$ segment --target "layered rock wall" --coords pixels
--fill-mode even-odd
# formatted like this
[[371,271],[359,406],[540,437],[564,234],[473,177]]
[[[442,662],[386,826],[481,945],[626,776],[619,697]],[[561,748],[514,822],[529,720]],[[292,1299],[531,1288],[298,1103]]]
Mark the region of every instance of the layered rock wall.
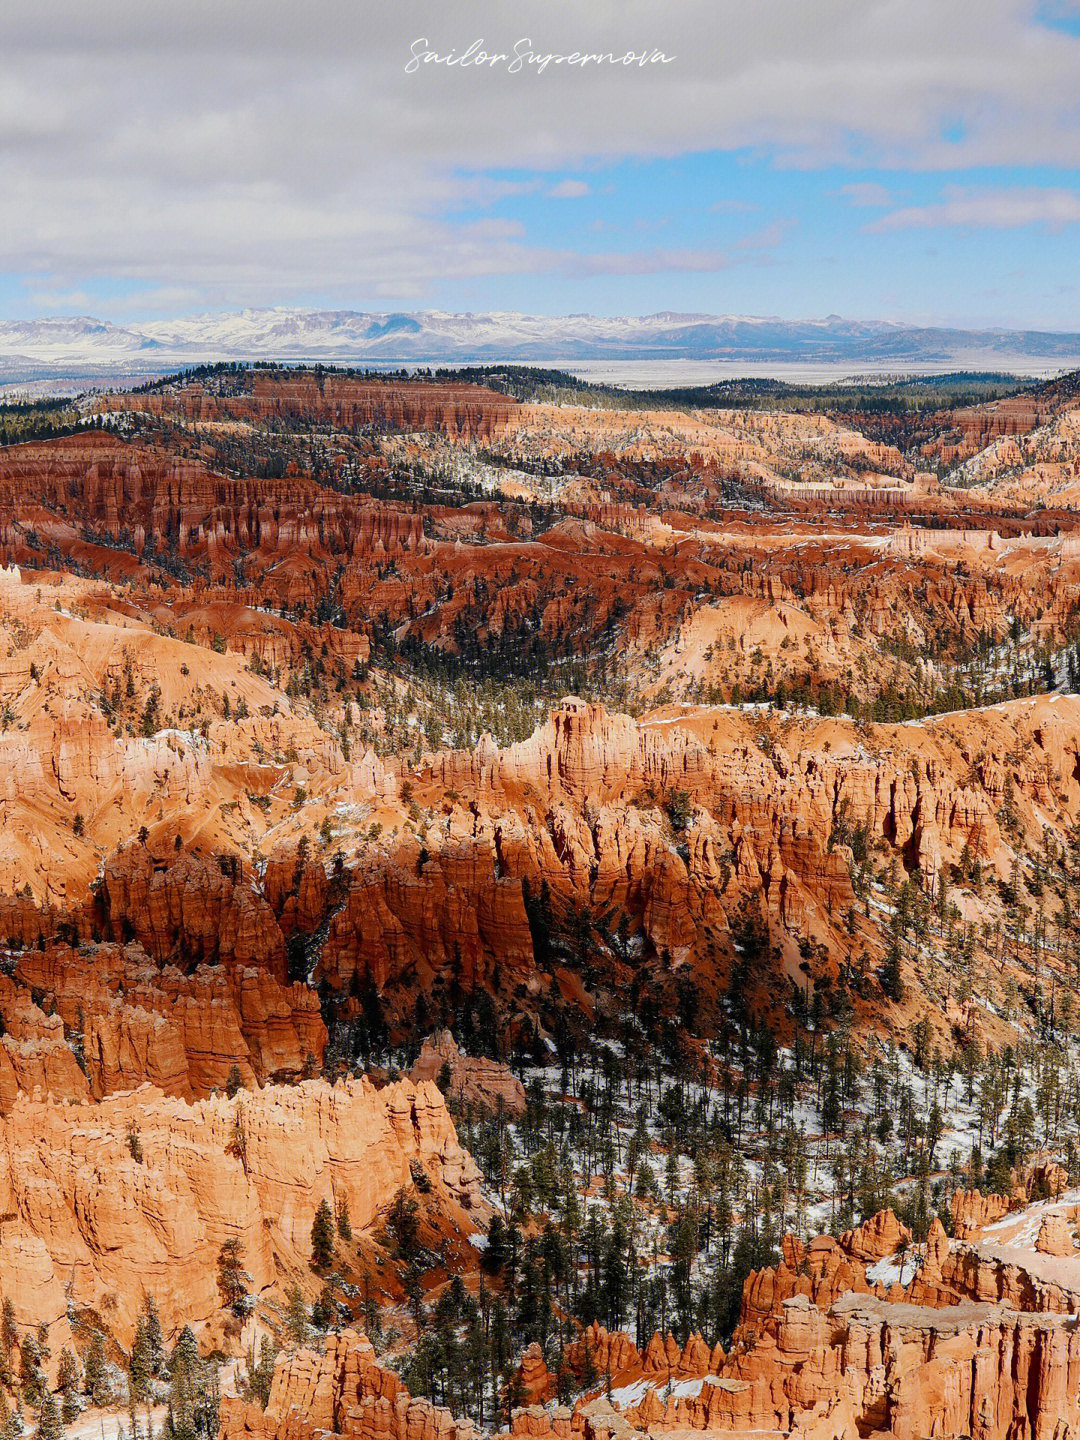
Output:
[[330,1086],[321,1080],[187,1103],[147,1087],[91,1105],[17,1098],[0,1127],[0,1297],[12,1299],[20,1327],[37,1326],[45,1296],[67,1296],[59,1311],[66,1318],[68,1305],[94,1312],[123,1345],[129,1343],[145,1293],[156,1297],[167,1334],[173,1337],[185,1323],[216,1333],[223,1301],[216,1282],[219,1250],[229,1238],[240,1243],[249,1290],[257,1296],[308,1272],[311,1226],[320,1200],[347,1209],[357,1231],[372,1225],[402,1186],[410,1186],[413,1164],[422,1168],[451,1220],[465,1228],[465,1208],[481,1208],[479,1171],[460,1146],[441,1095],[434,1085],[401,1081],[378,1091],[364,1079]]

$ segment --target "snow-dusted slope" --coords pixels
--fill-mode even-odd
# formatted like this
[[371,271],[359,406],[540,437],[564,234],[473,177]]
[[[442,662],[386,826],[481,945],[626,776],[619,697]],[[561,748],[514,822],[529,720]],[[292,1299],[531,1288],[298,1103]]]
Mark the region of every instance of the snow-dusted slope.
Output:
[[1080,335],[1051,332],[982,331],[918,328],[878,321],[849,321],[833,315],[820,320],[786,321],[776,318],[661,313],[642,317],[539,317],[513,313],[462,314],[428,311],[407,314],[274,308],[130,324],[124,328],[86,317],[0,322],[0,370],[34,365],[145,369],[214,359],[444,362],[525,360],[529,361],[703,359],[756,362],[949,363],[988,366],[998,357],[1070,361],[1080,355]]

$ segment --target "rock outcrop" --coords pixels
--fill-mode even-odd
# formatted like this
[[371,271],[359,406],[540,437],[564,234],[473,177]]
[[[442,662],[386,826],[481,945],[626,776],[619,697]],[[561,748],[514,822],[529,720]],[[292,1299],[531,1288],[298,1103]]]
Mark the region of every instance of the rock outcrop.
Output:
[[555,1381],[547,1366],[539,1343],[534,1342],[525,1349],[517,1371],[517,1378],[524,1406],[542,1405],[553,1398],[556,1390]]
[[[281,985],[265,967],[200,965],[189,975],[170,965],[159,969],[136,942],[124,947],[109,944],[73,949],[63,945],[22,952],[7,991],[0,984],[0,1012],[12,1040],[48,1042],[56,1053],[66,1048],[81,1086],[48,1079],[37,1081],[45,1092],[58,1096],[90,1092],[95,1098],[148,1083],[168,1094],[193,1099],[224,1088],[235,1071],[245,1086],[312,1073],[321,1065],[327,1037],[316,994],[303,984]],[[33,1035],[14,1018],[28,1005],[31,992],[50,1010]],[[10,1101],[0,1081],[0,1112],[10,1109]],[[32,1093],[35,1077],[29,1076],[16,1087]],[[76,1064],[72,1044],[81,1043],[81,1067]]]
[[20,1327],[54,1322],[41,1308],[52,1293],[61,1296],[56,1315],[66,1317],[68,1305],[96,1313],[121,1344],[129,1343],[144,1294],[156,1297],[166,1334],[174,1336],[185,1323],[216,1336],[222,1302],[217,1283],[218,1254],[226,1239],[239,1241],[250,1292],[258,1297],[308,1273],[311,1225],[320,1200],[347,1211],[356,1230],[370,1228],[419,1166],[451,1225],[469,1232],[483,1216],[479,1171],[461,1148],[441,1095],[432,1084],[401,1081],[379,1090],[361,1079],[330,1086],[319,1080],[188,1103],[147,1087],[91,1105],[17,1098],[0,1126],[0,1299],[12,1299]]
[[346,431],[369,427],[441,433],[454,439],[487,440],[509,424],[517,406],[508,397],[480,386],[344,376],[330,371],[318,376],[298,370],[283,372],[252,371],[249,386],[235,392],[194,381],[162,393],[120,393],[103,396],[95,404],[103,413],[132,410],[158,415],[181,414],[190,424],[230,419],[246,422],[287,421],[315,422]]
[[463,1102],[491,1111],[501,1107],[510,1115],[519,1115],[525,1111],[526,1099],[523,1083],[503,1063],[483,1057],[468,1057],[461,1052],[449,1030],[442,1030],[425,1040],[418,1057],[410,1071],[410,1078],[415,1082],[440,1080],[446,1071],[449,1082],[443,1087],[446,1094],[460,1098]]
[[359,1440],[474,1440],[476,1429],[469,1421],[456,1421],[448,1410],[411,1396],[398,1376],[380,1365],[367,1338],[348,1331],[330,1339],[323,1354],[304,1348],[280,1360],[275,1368],[267,1409],[229,1396],[222,1401],[220,1440],[306,1440],[316,1434],[349,1436]]

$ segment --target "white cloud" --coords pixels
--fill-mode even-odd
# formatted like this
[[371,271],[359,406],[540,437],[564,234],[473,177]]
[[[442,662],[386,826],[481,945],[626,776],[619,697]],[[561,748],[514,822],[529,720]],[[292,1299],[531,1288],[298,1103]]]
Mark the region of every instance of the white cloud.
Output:
[[952,188],[941,202],[903,208],[882,217],[866,227],[872,234],[912,228],[962,227],[1005,228],[1040,225],[1056,231],[1066,225],[1080,222],[1080,194],[1061,188],[1016,188],[981,191]]
[[590,194],[590,188],[588,184],[582,181],[568,178],[555,185],[547,192],[550,198],[565,199],[571,199],[582,198]]
[[878,182],[856,182],[842,186],[834,193],[838,196],[846,199],[851,206],[863,208],[888,206],[894,202],[894,196],[888,188]]
[[717,249],[658,249],[625,253],[587,254],[565,253],[560,262],[543,267],[563,270],[567,274],[588,276],[607,275],[640,275],[675,272],[698,273],[712,273],[728,268],[734,261],[724,252]]
[[[462,211],[545,185],[528,176],[550,173],[549,194],[583,182],[557,179],[581,166],[718,148],[745,149],[803,166],[835,162],[950,169],[983,164],[1080,166],[1079,39],[1035,22],[1029,0],[985,0],[975,24],[967,0],[833,0],[827,7],[796,0],[759,0],[754,6],[690,0],[662,9],[649,0],[609,0],[587,8],[566,0],[402,0],[392,8],[367,0],[190,0],[180,9],[161,0],[41,0],[0,13],[0,273],[37,276],[42,289],[81,289],[111,278],[194,293],[206,304],[280,303],[313,292],[361,305],[376,295],[421,297],[438,281],[536,271],[564,257],[507,228],[462,225]],[[410,43],[425,34],[439,50],[481,39],[490,51],[530,35],[535,48],[559,51],[658,47],[677,59],[664,67],[508,72],[431,68],[405,75]],[[719,251],[651,251],[655,264],[717,264]],[[633,272],[643,259],[631,254],[609,259]],[[947,139],[960,117],[963,139]],[[1059,209],[1045,223],[1069,223]]]
[[793,218],[783,218],[774,221],[763,227],[741,238],[738,243],[742,251],[761,251],[774,249],[782,243],[786,235],[797,223]]

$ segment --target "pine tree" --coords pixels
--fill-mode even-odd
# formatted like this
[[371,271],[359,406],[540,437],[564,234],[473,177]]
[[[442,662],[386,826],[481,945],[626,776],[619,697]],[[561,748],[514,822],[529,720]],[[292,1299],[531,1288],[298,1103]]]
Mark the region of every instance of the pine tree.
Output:
[[128,1149],[133,1159],[138,1163],[142,1163],[144,1156],[140,1135],[133,1120],[129,1127],[127,1138]]
[[185,1327],[174,1348],[169,1360],[170,1381],[168,1418],[166,1428],[171,1440],[194,1440],[197,1433],[195,1418],[195,1398],[199,1365],[197,1346],[189,1327]]
[[218,1282],[224,1304],[228,1305],[238,1317],[243,1315],[247,1302],[246,1277],[243,1270],[243,1254],[239,1239],[232,1237],[224,1242],[219,1252],[218,1263]]
[[196,1338],[189,1325],[185,1325],[178,1338],[169,1361],[169,1371],[171,1376],[179,1372],[194,1375],[199,1368],[200,1360]]
[[381,1335],[381,1324],[379,1304],[372,1287],[370,1274],[365,1274],[362,1309],[366,1334],[373,1344],[377,1346]]
[[29,1332],[22,1338],[20,1349],[20,1378],[24,1400],[29,1406],[36,1407],[40,1404],[44,1387],[44,1378],[41,1368],[41,1350],[34,1335]]
[[506,1227],[501,1215],[496,1211],[492,1216],[488,1230],[488,1243],[483,1255],[483,1267],[491,1274],[496,1275],[500,1273],[506,1264],[508,1257]]
[[84,1390],[94,1404],[100,1404],[106,1399],[107,1383],[107,1373],[104,1342],[104,1337],[100,1330],[94,1330],[87,1352],[84,1370]]
[[144,1400],[149,1394],[151,1375],[151,1365],[145,1315],[140,1315],[137,1320],[136,1331],[129,1359],[129,1379],[130,1393],[133,1400]]
[[60,1440],[63,1435],[63,1424],[55,1396],[46,1388],[42,1400],[38,1420],[37,1434],[38,1440]]
[[257,1362],[249,1366],[249,1375],[247,1389],[248,1396],[259,1403],[264,1410],[268,1403],[276,1359],[276,1348],[268,1336],[261,1340]]
[[337,1318],[337,1307],[332,1288],[328,1282],[322,1288],[312,1309],[312,1322],[318,1330],[327,1330],[332,1329]]
[[62,1396],[62,1419],[65,1424],[70,1424],[76,1419],[80,1411],[78,1392],[81,1376],[81,1367],[71,1347],[65,1346],[61,1352],[58,1363],[57,1386]]
[[897,1004],[901,1003],[904,997],[904,988],[901,969],[899,941],[895,938],[889,943],[881,973],[881,986],[886,995]]
[[417,1247],[419,1235],[419,1208],[415,1197],[403,1186],[396,1194],[387,1218],[387,1228],[393,1238],[398,1256],[408,1258],[413,1255]]
[[306,1343],[308,1332],[308,1322],[307,1309],[302,1291],[295,1282],[288,1293],[286,1317],[286,1326],[292,1340],[298,1346]]
[[158,1308],[152,1295],[146,1295],[142,1314],[145,1336],[146,1359],[150,1375],[156,1377],[163,1372],[165,1360],[164,1338]]
[[77,1358],[69,1346],[64,1346],[58,1361],[57,1388],[62,1391],[76,1388],[80,1380],[80,1368]]
[[2,1389],[0,1389],[0,1440],[19,1440],[22,1430],[21,1423],[17,1414],[12,1410]]
[[315,1270],[321,1272],[329,1268],[333,1258],[334,1244],[334,1221],[332,1209],[325,1197],[318,1206],[312,1226],[311,1233],[312,1258],[311,1263]]

